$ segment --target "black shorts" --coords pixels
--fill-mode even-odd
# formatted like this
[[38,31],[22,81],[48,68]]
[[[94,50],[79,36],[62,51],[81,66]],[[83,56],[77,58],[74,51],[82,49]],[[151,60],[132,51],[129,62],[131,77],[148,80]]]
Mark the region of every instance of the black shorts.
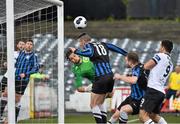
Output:
[[96,77],[95,80],[95,81],[92,86],[92,92],[98,94],[103,94],[107,93],[112,92],[114,84],[113,75],[114,74],[108,74],[110,75],[105,75],[100,77]]
[[[28,81],[23,81],[15,80],[15,91],[18,95],[19,94],[23,95],[26,88],[28,84]],[[7,78],[5,77],[3,77],[0,84],[0,91],[3,92],[4,92],[5,88],[6,86],[7,88]]]
[[132,115],[139,114],[139,112],[141,100],[136,100],[131,98],[131,96],[129,96],[119,105],[118,109],[120,112],[121,107],[125,105],[130,105],[131,106],[133,110]]
[[5,88],[6,86],[7,88],[7,79],[4,75],[0,83],[0,91],[3,92],[4,92]]
[[144,98],[142,98],[140,106],[140,109],[142,109],[149,113],[153,113],[158,114],[160,113],[161,106],[163,101],[165,97],[165,94],[159,91],[152,88],[147,88]]

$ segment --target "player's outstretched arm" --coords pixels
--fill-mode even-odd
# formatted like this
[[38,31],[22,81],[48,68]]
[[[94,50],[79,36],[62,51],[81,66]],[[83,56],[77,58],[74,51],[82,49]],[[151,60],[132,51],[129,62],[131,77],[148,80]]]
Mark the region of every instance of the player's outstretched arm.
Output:
[[133,76],[129,76],[121,75],[116,73],[116,75],[115,73],[113,78],[116,80],[121,80],[127,83],[134,84],[137,82],[138,78],[139,77]]
[[125,56],[127,55],[127,52],[119,47],[116,46],[110,43],[106,43],[106,45],[108,48],[110,50],[114,52],[120,53],[121,54]]
[[91,57],[93,54],[93,48],[89,45],[91,44],[86,44],[85,49],[83,51],[80,49],[75,49],[75,50],[71,48],[69,49],[72,49],[75,54],[87,57]]

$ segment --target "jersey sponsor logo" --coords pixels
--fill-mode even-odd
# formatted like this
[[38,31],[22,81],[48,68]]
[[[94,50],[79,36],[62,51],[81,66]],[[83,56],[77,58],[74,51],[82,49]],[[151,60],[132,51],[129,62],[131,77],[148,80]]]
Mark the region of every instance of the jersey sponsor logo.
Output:
[[157,55],[156,54],[154,58],[158,61],[160,61],[162,59]]
[[27,54],[26,59],[29,59],[31,57],[28,55]]
[[75,70],[78,70],[78,66],[77,67],[76,65]]
[[86,57],[81,58],[83,59],[83,62],[88,62],[90,60],[88,59],[90,58]]

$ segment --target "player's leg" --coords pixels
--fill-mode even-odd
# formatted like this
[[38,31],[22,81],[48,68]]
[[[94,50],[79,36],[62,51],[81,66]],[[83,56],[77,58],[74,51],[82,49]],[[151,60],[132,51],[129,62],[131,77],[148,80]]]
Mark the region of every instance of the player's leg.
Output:
[[117,108],[115,112],[108,121],[108,124],[113,124],[118,120],[120,115],[120,112]]
[[129,99],[131,98],[127,97],[118,107],[115,112],[109,120],[108,123],[112,124],[111,123],[113,124],[114,123],[119,119],[121,107],[126,105],[129,104]]
[[167,123],[163,117],[159,116],[159,114],[154,113],[150,113],[152,114],[149,114],[150,118],[155,122],[159,124],[167,124]]
[[128,119],[128,114],[131,114],[133,111],[133,107],[132,109],[131,105],[124,105],[126,106],[122,106],[120,112],[119,119],[119,123],[121,123],[119,124],[124,123],[122,124],[127,123]]
[[104,99],[100,105],[99,106],[100,110],[102,115],[101,114],[102,118],[102,122],[105,123],[107,122],[107,112],[106,105],[105,101],[106,95],[102,97],[104,97]]
[[100,105],[104,102],[105,96],[107,94],[97,94],[92,92],[91,95],[91,101],[90,105],[92,110],[93,115],[96,121],[96,123],[102,123],[102,115],[101,111],[102,107],[100,110]]
[[151,119],[155,122],[159,124],[167,124],[167,123],[163,117],[159,116],[161,108],[162,103],[164,98],[164,95],[162,93],[158,93],[157,91],[156,95],[159,96],[156,100],[155,103],[156,106],[155,107],[151,113],[149,115]]
[[119,109],[120,111],[119,119],[119,123],[127,123],[128,119],[128,115],[130,114],[135,115],[139,113],[140,100],[134,100],[130,97],[127,97],[125,101],[124,100],[124,105]]
[[[113,74],[112,75],[108,75],[101,79],[101,83],[103,83],[102,87],[100,88],[103,88],[104,91],[101,91],[102,94],[103,92],[106,93],[105,98],[104,96],[104,101],[106,97],[107,99],[107,96],[112,97],[112,94],[114,93],[112,93],[114,85]],[[107,110],[105,104],[105,103],[101,105],[99,105],[101,110],[103,123],[106,123],[107,121]]]
[[7,104],[7,78],[5,77],[3,77],[0,84],[1,97],[0,102],[0,119],[4,120],[2,118],[4,110]]
[[94,81],[92,88],[91,101],[91,106],[93,113],[95,110],[99,110],[97,111],[101,116],[100,121],[101,119],[101,123],[106,123],[107,121],[107,113],[106,108],[103,104],[106,97],[107,93],[112,92],[113,86],[114,84],[113,75],[106,75],[95,79],[95,83]]
[[149,117],[149,113],[142,109],[141,109],[139,113],[139,117],[140,121],[144,123],[145,124],[154,124],[153,120]]
[[144,123],[145,124],[154,124],[153,120],[149,117],[149,113],[151,113],[155,107],[155,103],[152,101],[151,97],[152,97],[150,93],[149,91],[148,93],[148,88],[146,92],[146,93],[144,97],[145,98],[142,98],[140,106],[139,117],[140,121]]
[[161,107],[163,100],[163,96],[162,98],[160,97],[159,96],[159,100],[156,101],[156,105],[154,109],[149,115],[151,119],[155,122],[159,124],[167,124],[167,123],[163,117],[159,116]]
[[15,108],[16,114],[15,112],[16,116],[16,122],[17,120],[21,106],[20,107],[20,102],[22,95],[23,95],[28,84],[28,82],[26,81],[17,81],[16,79],[15,84],[15,92],[16,90],[15,99],[16,103]]
[[150,117],[150,113],[154,113],[159,114],[160,112],[161,105],[164,99],[164,97],[165,95],[161,92],[151,88],[147,88],[146,93],[144,97],[141,101],[141,103],[140,108],[141,108],[139,116],[140,120],[146,124],[150,123],[154,123]]

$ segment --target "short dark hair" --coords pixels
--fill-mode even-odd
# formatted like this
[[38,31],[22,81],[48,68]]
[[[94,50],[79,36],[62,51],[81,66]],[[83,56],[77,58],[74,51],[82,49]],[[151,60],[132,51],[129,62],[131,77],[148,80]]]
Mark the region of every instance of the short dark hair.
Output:
[[66,59],[69,60],[69,56],[73,53],[71,50],[72,49],[68,49],[65,53],[66,53],[65,56]]
[[167,52],[171,53],[171,52],[173,48],[173,42],[170,40],[162,40],[161,43],[162,47],[164,47]]
[[78,39],[82,39],[86,42],[91,41],[91,38],[87,33],[83,33],[79,35],[78,38]]
[[24,40],[17,40],[16,43],[18,44],[20,42],[24,42]]
[[78,36],[78,39],[82,37],[83,36],[87,35],[88,34],[84,32],[82,33]]
[[34,43],[33,42],[33,40],[29,39],[28,38],[25,42],[25,43],[30,42]]
[[139,62],[139,58],[137,53],[135,52],[130,52],[127,54],[127,58],[128,60],[134,62],[132,63],[136,63]]

